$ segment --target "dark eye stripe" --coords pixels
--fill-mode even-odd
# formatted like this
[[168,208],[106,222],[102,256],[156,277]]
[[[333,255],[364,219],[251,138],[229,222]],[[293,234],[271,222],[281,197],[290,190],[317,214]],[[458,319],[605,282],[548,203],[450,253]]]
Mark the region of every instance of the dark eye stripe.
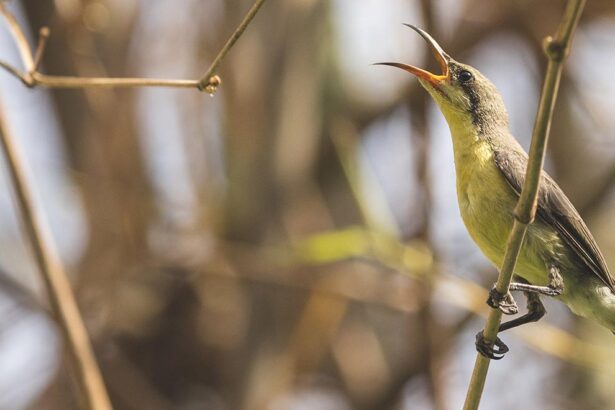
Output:
[[[461,88],[470,101],[470,108],[469,110],[472,116],[472,120],[474,125],[480,126],[481,119],[478,114],[480,101],[479,100],[479,96],[476,89],[473,80],[473,74],[466,70],[462,70],[457,74],[457,79]],[[463,78],[465,73],[469,74],[469,79],[468,77],[464,82]]]

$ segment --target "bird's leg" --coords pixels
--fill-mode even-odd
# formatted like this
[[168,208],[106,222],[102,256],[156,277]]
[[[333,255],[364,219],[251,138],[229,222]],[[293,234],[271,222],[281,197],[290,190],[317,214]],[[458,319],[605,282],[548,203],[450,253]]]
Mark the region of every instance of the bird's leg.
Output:
[[549,282],[547,286],[542,286],[532,285],[525,283],[514,282],[509,286],[511,291],[517,290],[526,292],[540,294],[548,296],[557,296],[561,295],[564,289],[563,281],[558,268],[554,265],[549,265]]
[[500,332],[514,328],[528,323],[535,322],[539,320],[546,314],[546,310],[540,299],[539,294],[530,292],[525,292],[527,300],[527,313],[515,319],[506,322],[501,324],[498,331]]
[[[525,292],[527,300],[527,313],[520,317],[501,324],[498,330],[500,332],[532,322],[535,322],[539,320],[545,315],[546,311],[537,293],[529,292]],[[476,336],[476,348],[479,353],[486,357],[494,360],[498,360],[504,357],[505,353],[509,352],[509,348],[497,337],[492,345],[486,342],[483,335],[483,331],[480,331]]]

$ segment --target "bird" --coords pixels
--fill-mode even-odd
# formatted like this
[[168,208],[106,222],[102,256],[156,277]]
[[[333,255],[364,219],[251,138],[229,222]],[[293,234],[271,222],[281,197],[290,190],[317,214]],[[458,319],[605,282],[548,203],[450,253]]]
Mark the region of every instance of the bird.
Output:
[[[500,93],[491,81],[475,68],[452,59],[427,32],[413,25],[404,24],[419,34],[427,43],[438,62],[441,72],[437,74],[411,65],[393,62],[375,63],[401,69],[417,77],[420,84],[434,100],[449,126],[453,145],[458,205],[463,222],[470,236],[491,263],[501,268],[508,239],[515,218],[513,213],[523,186],[529,156],[511,133],[507,111]],[[573,313],[597,322],[611,331],[615,332],[615,281],[596,242],[586,224],[558,184],[543,170],[540,177],[535,220],[529,226],[517,260],[510,291],[523,291],[527,299],[527,314],[500,324],[499,332],[542,319],[546,311],[540,299],[541,295],[552,297],[566,304]],[[500,294],[493,285],[486,304],[508,315],[518,314],[518,309],[512,294]],[[490,359],[500,360],[509,349],[498,337],[494,343],[486,343],[481,332],[476,335],[476,350]]]

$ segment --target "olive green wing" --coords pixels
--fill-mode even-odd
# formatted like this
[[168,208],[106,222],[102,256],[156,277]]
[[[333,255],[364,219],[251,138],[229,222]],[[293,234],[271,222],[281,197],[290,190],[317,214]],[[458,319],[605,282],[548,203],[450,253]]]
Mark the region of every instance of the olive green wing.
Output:
[[[606,284],[615,293],[615,280],[609,271],[603,256],[589,230],[577,211],[561,189],[551,177],[543,171],[538,195],[537,216],[549,225],[553,226],[570,248],[586,266],[588,270],[592,272]],[[524,152],[506,149],[494,149],[494,155],[495,163],[515,191],[520,194],[524,182],[528,159]]]

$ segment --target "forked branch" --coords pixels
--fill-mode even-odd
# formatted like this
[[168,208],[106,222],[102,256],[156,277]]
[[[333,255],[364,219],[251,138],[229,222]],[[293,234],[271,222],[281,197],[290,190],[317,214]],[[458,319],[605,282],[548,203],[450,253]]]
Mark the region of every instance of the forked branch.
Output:
[[197,80],[187,79],[127,78],[91,77],[62,76],[48,75],[38,72],[50,32],[46,26],[39,31],[39,41],[34,54],[18,21],[5,4],[0,1],[0,11],[6,22],[18,49],[24,69],[22,70],[4,61],[0,61],[0,67],[19,79],[28,87],[35,87],[39,86],[51,88],[89,88],[94,87],[103,88],[154,87],[193,88],[213,94],[221,83],[221,79],[216,73],[221,62],[245,31],[263,4],[265,0],[256,0],[243,19],[228,39],[202,77]]

